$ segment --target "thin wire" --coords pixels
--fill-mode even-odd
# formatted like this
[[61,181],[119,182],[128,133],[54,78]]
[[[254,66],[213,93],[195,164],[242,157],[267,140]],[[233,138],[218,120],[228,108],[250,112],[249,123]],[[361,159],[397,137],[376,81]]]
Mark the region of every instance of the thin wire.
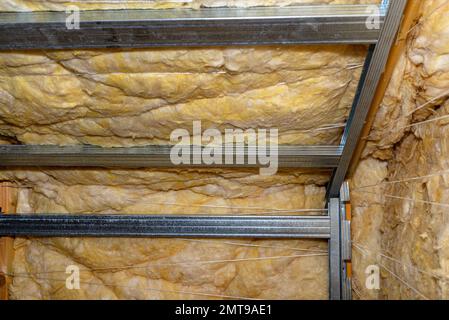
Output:
[[339,123],[341,124],[336,124],[320,127],[312,129],[305,130],[301,130],[298,132],[311,132],[322,131],[338,129],[346,127],[346,123],[343,124]]
[[365,65],[363,64],[358,64],[354,65],[349,65],[345,68],[348,70],[356,69],[361,68]]
[[444,97],[449,94],[449,89],[441,94],[427,101],[423,104],[406,114],[406,116],[410,116],[411,115],[417,111],[418,111],[435,101]]
[[420,200],[411,198],[395,196],[387,194],[383,196],[393,199],[397,199],[410,201],[420,203],[433,205],[438,206],[445,207],[449,208],[449,204],[445,203],[436,202],[430,201]]
[[368,188],[372,188],[377,187],[383,185],[396,184],[405,182],[409,182],[426,179],[429,178],[439,177],[444,175],[449,174],[449,170],[445,170],[441,171],[424,176],[415,177],[411,178],[407,178],[400,180],[396,180],[380,182],[380,183],[353,188],[352,191],[355,191]]
[[354,293],[358,296],[359,299],[362,299],[362,295],[357,289],[353,287],[352,289]]
[[[443,116],[427,120],[410,124],[405,126],[399,127],[397,130],[407,129],[421,125],[431,123],[449,118],[449,115],[444,115],[446,116]],[[362,138],[364,140],[366,140],[374,137],[374,132],[373,132]]]
[[[410,124],[402,127],[399,127],[397,130],[407,129],[421,125],[427,124],[442,120],[447,119],[449,118],[449,115],[444,115],[446,116],[443,116],[427,120]],[[365,140],[373,137],[374,135],[374,133],[370,133],[370,134],[362,139],[366,139]]]
[[[388,272],[394,277],[409,288],[417,294],[424,298],[426,300],[431,300],[428,298],[418,290],[412,286],[412,285],[389,269],[380,262],[379,259],[376,259],[380,267],[381,267]],[[366,249],[363,249],[363,250],[356,245],[353,246],[355,247],[361,251],[364,256],[366,251],[370,252]]]
[[386,270],[388,272],[394,277],[409,288],[417,294],[422,297],[426,300],[431,300],[428,298],[418,290],[406,281],[390,270],[379,262],[379,266]]
[[[396,196],[388,194],[382,194],[381,196],[388,198],[395,199],[405,200],[419,203],[428,204],[438,206],[445,207],[449,208],[449,204],[448,203],[444,203],[429,201],[415,199],[411,198]],[[379,194],[375,192],[365,191],[359,191],[362,193],[366,193],[378,195]]]
[[434,10],[427,16],[425,17],[421,17],[421,20],[412,27],[407,33],[407,35],[411,32],[416,28],[421,25],[426,21],[428,21],[429,18],[439,10],[448,4],[449,4],[449,1],[445,1],[442,5],[439,6]]
[[[424,270],[417,267],[411,264],[405,263],[396,258],[389,256],[386,255],[380,251],[375,253],[388,260],[390,260],[404,267],[413,269],[421,273],[430,277],[435,278],[443,282],[445,282],[449,281],[449,277],[447,277],[441,276],[435,273]],[[361,252],[365,257],[367,253],[371,253],[374,254],[374,252],[369,250],[361,244],[359,243],[353,243],[353,246]]]
[[354,287],[356,286],[352,286],[352,289],[356,294],[359,298],[359,299],[363,300],[362,299],[366,300],[366,298],[364,294],[356,288]]
[[[148,291],[152,291],[170,293],[174,293],[199,296],[216,297],[228,299],[249,300],[259,300],[261,299],[245,297],[228,295],[214,294],[205,293],[197,292],[193,292],[177,290],[169,290],[150,288],[146,287],[142,290]],[[130,286],[114,284],[104,283],[98,284],[100,283],[92,283],[80,281],[79,283],[91,286],[108,287],[112,287],[136,289],[136,286]],[[59,279],[43,277],[35,277],[23,275],[17,277],[22,278],[27,278],[35,280],[46,280],[62,282],[66,282],[66,279]],[[14,277],[14,274],[5,273],[7,274],[4,274],[10,277]]]
[[426,271],[419,268],[415,266],[410,264],[406,264],[402,262],[397,259],[387,256],[382,253],[380,253],[378,254],[388,260],[390,260],[405,267],[413,269],[421,273],[430,277],[436,278],[441,281],[444,282],[445,282],[449,281],[449,279],[431,272]]
[[366,297],[363,291],[364,289],[359,287],[359,282],[354,280],[353,282],[352,280],[352,288],[356,293],[359,297],[361,299],[366,299],[364,300],[370,299]]
[[296,251],[311,252],[327,253],[328,251],[327,250],[311,249],[303,249],[294,247],[280,246],[260,245],[256,244],[244,243],[231,242],[227,241],[223,242],[216,242],[208,240],[194,239],[186,239],[177,238],[171,240],[187,241],[188,242],[198,242],[203,243],[218,244],[222,245],[223,244],[233,246],[251,247],[264,248],[280,249]]
[[[129,3],[147,3],[145,4],[151,3],[151,0],[101,0],[65,0],[71,3],[78,3],[82,4],[87,3],[92,3],[97,4],[95,3],[104,4],[102,3],[111,4],[121,4],[125,5]],[[180,3],[187,2],[191,2],[194,0],[165,0],[165,2]],[[154,2],[155,5],[158,2]]]
[[400,180],[387,181],[376,184],[370,185],[362,186],[355,188],[352,189],[352,191],[356,191],[361,189],[377,187],[377,186],[395,184],[407,182],[410,182],[418,180],[440,176],[444,175],[449,174],[449,170],[444,170],[442,171],[424,176],[413,177],[411,178],[407,178]]
[[[233,259],[193,261],[175,262],[161,263],[157,263],[146,266],[136,266],[132,265],[126,266],[106,267],[102,268],[88,268],[79,271],[85,271],[98,272],[112,270],[119,270],[121,271],[126,270],[149,269],[155,267],[175,266],[182,265],[191,265],[214,264],[236,262],[241,262],[258,261],[269,260],[292,259],[306,257],[310,257],[327,256],[327,254],[321,253],[317,253],[315,254],[294,255],[288,256],[277,256],[267,257],[249,258]],[[67,272],[64,270],[49,270],[51,271],[46,271],[31,273],[13,273],[17,275],[32,274],[46,274],[63,273]]]
[[192,207],[217,208],[231,209],[264,210],[271,210],[274,212],[325,212],[328,210],[326,209],[285,209],[275,208],[253,207],[232,206],[218,205],[203,205],[187,204],[169,203],[165,203],[151,202],[151,204],[167,206],[171,206]]
[[[356,248],[362,255],[364,257],[366,257],[368,253],[368,251],[358,246],[357,243],[353,242],[352,241],[352,246]],[[353,284],[352,289],[356,292],[357,289],[355,285],[356,282],[353,282]],[[363,295],[362,292],[364,289],[363,287],[362,291],[359,292],[359,296],[361,299]],[[363,298],[365,298],[364,296]]]
[[366,249],[358,245],[357,243],[353,242],[352,243],[353,247],[354,247],[359,250],[359,251],[365,258],[368,254],[370,252]]
[[435,122],[441,120],[448,119],[449,117],[449,115],[444,115],[446,116],[443,116],[435,118],[428,120],[423,121],[415,123],[399,128],[400,129],[404,129],[413,127],[421,125]]
[[[273,215],[286,214],[290,213],[307,212],[316,212],[316,210],[308,211],[287,210],[283,211],[275,211],[255,212],[227,212],[219,213],[220,215],[233,216],[249,216],[266,215],[268,216]],[[196,213],[196,212],[193,214],[198,215],[207,215],[211,214],[210,212],[206,212]],[[158,215],[162,215],[165,213],[158,213]],[[166,214],[177,214],[175,213],[170,213],[170,212]],[[317,215],[320,216],[324,216],[322,215]],[[218,213],[214,213],[215,215]]]

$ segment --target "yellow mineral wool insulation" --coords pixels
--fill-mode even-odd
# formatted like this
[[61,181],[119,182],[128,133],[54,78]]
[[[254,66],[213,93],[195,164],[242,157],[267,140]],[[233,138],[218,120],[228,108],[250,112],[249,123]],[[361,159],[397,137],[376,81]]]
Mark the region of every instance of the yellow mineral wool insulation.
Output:
[[32,212],[79,213],[119,213],[153,213],[180,214],[184,213],[197,214],[225,214],[229,215],[246,214],[276,214],[280,212],[298,214],[298,209],[324,209],[324,185],[328,179],[329,173],[290,171],[281,171],[275,176],[266,177],[259,175],[257,170],[224,170],[212,169],[208,170],[166,169],[128,170],[72,169],[25,170],[13,169],[6,171],[0,171],[0,180],[13,181],[24,187],[21,202],[26,207],[19,207],[18,211],[22,213],[30,212],[27,208],[31,208]]
[[[220,298],[327,299],[327,245],[325,241],[287,241],[144,239],[58,239],[15,240],[14,281],[10,287],[11,299],[76,299],[80,298],[159,299],[216,299]],[[142,213],[241,214],[323,214],[323,212],[294,212],[299,208],[324,208],[324,188],[312,185],[304,186],[312,181],[324,183],[328,175],[282,172],[272,177],[260,177],[256,171],[194,170],[49,170],[42,171],[12,170],[0,172],[0,180],[7,179],[23,186],[18,195],[18,212],[91,213]],[[77,265],[81,270],[81,290],[69,290],[65,287],[66,269],[68,265]]]
[[192,132],[192,121],[201,121],[203,128],[232,129],[278,128],[280,144],[337,144],[350,108],[366,51],[365,47],[347,46],[329,47],[309,46],[305,47],[280,47],[168,50],[51,51],[39,53],[0,53],[0,135],[13,137],[22,143],[67,145],[80,143],[107,146],[126,146],[170,143],[170,134],[175,129],[186,129]]
[[[354,253],[355,283],[361,299],[377,297],[384,299],[449,299],[449,225],[447,210],[449,206],[448,160],[449,76],[449,24],[447,17],[449,10],[449,1],[422,1],[422,19],[410,32],[406,51],[397,67],[368,139],[368,144],[365,150],[365,160],[361,162],[352,181],[352,192],[355,215],[353,231],[354,239]],[[365,287],[366,269],[370,265],[378,265],[381,271],[380,291],[369,290]]]
[[[391,147],[402,139],[405,132],[410,130],[407,126],[414,120],[426,119],[429,115],[429,110],[445,101],[449,95],[449,60],[447,54],[449,50],[449,22],[447,18],[448,6],[447,1],[423,1],[422,12],[422,18],[419,24],[410,31],[408,45],[395,71],[385,97],[381,105],[372,130],[369,136],[365,155],[373,154],[379,158],[386,159],[391,157]],[[411,113],[417,109],[421,111],[415,114],[413,120]]]
[[[367,48],[352,46],[310,46],[209,49],[37,51],[33,52],[0,53],[0,134],[12,141],[28,144],[93,144],[103,146],[127,146],[168,143],[171,130],[181,128],[191,129],[193,120],[201,120],[204,128],[279,128],[281,144],[335,144],[339,142],[342,125],[347,118]],[[183,240],[179,239],[58,239],[16,239],[11,294],[12,299],[93,298],[147,299],[256,298],[283,299],[327,299],[328,260],[324,241]],[[255,170],[113,170],[64,168],[39,170],[8,169],[0,171],[0,178],[19,187],[17,213],[73,213],[238,214],[322,214],[322,212],[304,212],[299,210],[324,208],[325,185],[330,173],[292,170],[281,171],[274,177],[260,177]],[[64,10],[67,2],[4,1],[2,10]],[[81,290],[68,290],[65,286],[67,265],[77,265],[81,270]],[[252,1],[248,2],[220,1],[213,5],[285,5],[293,2]],[[82,9],[117,8],[113,3],[83,3]]]
[[[385,209],[387,213],[382,226],[384,232],[381,250],[400,260],[404,264],[417,268],[405,273],[402,265],[388,261],[384,262],[403,277],[424,296],[435,299],[449,299],[449,219],[447,210],[449,206],[449,186],[447,173],[410,182],[390,184],[385,190]],[[449,133],[448,119],[420,126],[412,134],[407,136],[395,154],[395,158],[390,165],[390,172],[391,180],[397,180],[430,175],[449,168],[447,159],[449,158],[449,142],[447,138]],[[382,289],[384,295],[394,299],[403,298],[416,298],[418,294],[403,286],[398,286],[395,280],[388,277]],[[449,105],[447,101],[436,113],[432,118],[448,114]],[[431,276],[415,269],[423,270],[436,276]],[[365,192],[373,192],[370,188]],[[400,240],[407,239],[405,242]]]
[[284,6],[293,5],[314,4],[318,3],[325,4],[354,4],[379,3],[381,0],[286,0],[78,0],[3,0],[0,4],[0,11],[39,11],[44,10],[64,11],[71,5],[76,5],[82,10],[115,9],[156,9],[179,8],[192,8],[197,9],[201,7],[243,7],[266,6]]
[[352,180],[351,189],[351,201],[353,205],[351,227],[354,246],[353,249],[353,263],[354,269],[353,273],[354,277],[353,281],[354,293],[354,297],[360,299],[378,299],[378,291],[374,290],[366,290],[366,276],[365,272],[369,266],[376,264],[376,253],[370,252],[361,252],[356,245],[362,245],[369,248],[379,248],[382,240],[380,226],[382,222],[383,214],[383,207],[382,196],[384,189],[382,185],[369,189],[375,193],[366,194],[359,188],[368,185],[375,185],[383,182],[387,175],[387,163],[370,158],[361,162]]
[[[209,240],[202,242],[191,240],[163,239],[158,240],[144,239],[61,239],[47,240],[16,240],[16,248],[14,264],[14,284],[10,288],[11,298],[16,299],[184,299],[257,299],[261,298],[278,299],[322,299],[327,297],[327,258],[325,242],[307,241],[241,241],[225,242],[221,240]],[[80,266],[80,290],[68,290],[65,285],[66,275],[65,271],[68,265]],[[299,247],[310,251],[299,251],[294,248]]]

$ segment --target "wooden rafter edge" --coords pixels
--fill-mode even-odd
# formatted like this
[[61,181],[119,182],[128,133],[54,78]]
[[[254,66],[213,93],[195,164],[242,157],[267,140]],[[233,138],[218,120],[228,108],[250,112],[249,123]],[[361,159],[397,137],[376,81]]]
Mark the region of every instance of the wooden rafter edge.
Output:
[[[6,237],[2,237],[0,240],[0,300],[8,300],[9,296],[8,292],[8,288],[12,280],[8,275],[11,271],[11,267],[13,259],[14,252],[13,247],[13,238]],[[16,195],[16,189],[12,188],[9,183],[5,182],[0,182],[0,206],[2,210],[0,214],[13,213],[15,205]]]
[[422,0],[408,0],[404,13],[403,19],[399,31],[396,42],[392,48],[388,60],[385,70],[382,76],[370,109],[368,116],[361,134],[361,138],[353,155],[352,161],[348,173],[350,178],[354,174],[361,159],[363,151],[367,143],[367,136],[369,135],[377,113],[382,102],[389,85],[396,66],[406,47],[409,32],[416,24],[419,20],[421,13],[420,8],[424,1]]

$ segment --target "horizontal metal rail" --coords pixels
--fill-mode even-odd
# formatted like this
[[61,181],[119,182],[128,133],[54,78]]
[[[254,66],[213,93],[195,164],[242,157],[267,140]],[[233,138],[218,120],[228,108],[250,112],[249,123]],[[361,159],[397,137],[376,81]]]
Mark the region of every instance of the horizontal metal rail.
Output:
[[[204,46],[299,44],[350,44],[354,43],[373,44],[377,42],[380,31],[376,28],[368,28],[367,24],[377,12],[372,5],[316,5],[312,6],[240,8],[206,8],[198,10],[186,9],[146,10],[118,10],[80,11],[80,29],[69,29],[66,24],[69,14],[65,12],[40,12],[0,13],[0,50],[37,49],[114,48]],[[378,6],[380,28],[384,22],[385,11]]]
[[328,216],[309,217],[287,216],[166,216],[144,215],[0,215],[0,236],[64,237],[192,237],[215,238],[297,238],[330,239],[330,221]]
[[[153,167],[175,167],[170,155],[172,150],[171,146],[152,146],[124,148],[105,148],[85,145],[71,146],[31,145],[0,145],[0,167],[8,166],[59,167],[113,167],[130,168]],[[278,146],[278,168],[334,168],[338,166],[343,147],[339,146]],[[240,151],[235,148],[230,148],[231,150],[222,149],[222,164],[205,165],[203,161],[197,164],[193,163],[193,156],[200,158],[204,149],[197,150],[190,146],[190,163],[177,165],[184,167],[218,167],[222,168],[231,167],[251,167],[258,168],[267,166],[260,163],[256,149],[247,147]],[[256,161],[249,161],[250,157]],[[238,159],[244,159],[240,163]],[[234,160],[229,161],[230,157]]]

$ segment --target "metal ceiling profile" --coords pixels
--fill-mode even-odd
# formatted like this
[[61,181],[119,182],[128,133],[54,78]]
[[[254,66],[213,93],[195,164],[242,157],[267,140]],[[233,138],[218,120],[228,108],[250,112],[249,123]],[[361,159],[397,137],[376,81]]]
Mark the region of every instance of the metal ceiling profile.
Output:
[[[16,13],[0,13],[0,50],[80,48],[153,47],[171,47],[284,44],[371,44],[370,49],[342,141],[340,146],[279,146],[279,157],[280,167],[334,168],[327,195],[328,208],[326,216],[312,217],[290,216],[218,216],[171,216],[55,215],[0,215],[0,236],[89,236],[93,237],[124,236],[231,238],[235,237],[256,238],[310,238],[329,239],[329,297],[334,300],[351,299],[351,284],[347,269],[350,264],[350,222],[345,218],[349,192],[343,183],[374,95],[401,21],[407,0],[382,1],[382,6],[376,6],[379,29],[368,28],[366,22],[373,17],[372,5],[330,5],[277,8],[174,10],[129,10],[84,12],[80,30],[67,30],[64,13],[48,12]],[[170,146],[153,146],[138,148],[103,148],[88,146],[12,146],[0,146],[0,166],[60,166],[147,167],[173,166],[169,160]],[[253,151],[245,148],[242,153],[249,156]],[[231,167],[248,167],[248,163]]]
[[[45,167],[49,166],[76,167],[110,167],[133,168],[156,167],[174,167],[171,158],[172,146],[153,146],[122,148],[106,148],[82,145],[61,147],[57,146],[0,145],[0,166],[40,166]],[[278,168],[312,168],[316,167],[327,168],[337,168],[343,150],[342,146],[278,146]],[[262,167],[256,160],[258,153],[257,148],[242,146],[241,150],[232,146],[229,150],[224,146],[221,154],[222,164],[213,164],[208,167],[234,168],[239,167]],[[197,155],[203,154],[204,148],[197,150],[191,146],[187,146],[191,159]],[[179,167],[204,167],[204,163],[196,165],[190,160],[188,164],[180,164]],[[229,157],[242,159],[241,164],[234,161],[226,161]],[[255,158],[256,162],[248,161]]]
[[[196,46],[263,45],[283,44],[341,44],[354,43],[373,44],[377,42],[379,35],[379,29],[366,27],[366,22],[373,13],[372,6],[366,5],[317,5],[313,6],[287,7],[282,8],[262,7],[241,9],[235,8],[204,8],[199,10],[183,9],[159,10],[116,10],[86,11],[82,13],[79,29],[68,29],[66,25],[67,13],[61,12],[0,13],[0,50],[39,49],[120,48]],[[381,26],[384,21],[384,11],[379,9]]]
[[7,236],[31,236],[38,237],[42,236],[65,237],[177,237],[240,238],[254,238],[301,239],[305,238],[324,239],[330,239],[330,219],[325,216],[310,217],[286,216],[269,216],[265,217],[249,216],[226,216],[182,216],[128,215],[87,215],[79,216],[54,214],[56,215],[24,215],[18,216],[6,215],[1,219],[0,228],[0,234]]

